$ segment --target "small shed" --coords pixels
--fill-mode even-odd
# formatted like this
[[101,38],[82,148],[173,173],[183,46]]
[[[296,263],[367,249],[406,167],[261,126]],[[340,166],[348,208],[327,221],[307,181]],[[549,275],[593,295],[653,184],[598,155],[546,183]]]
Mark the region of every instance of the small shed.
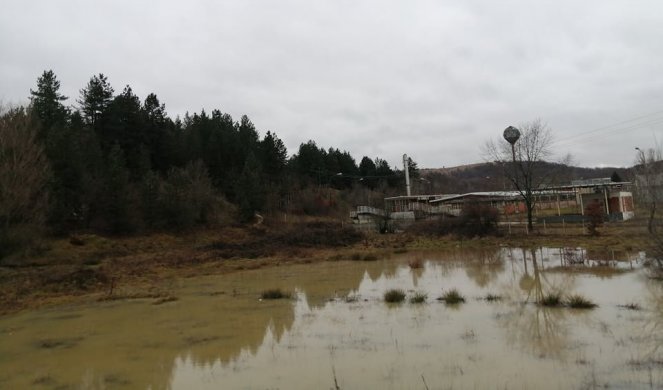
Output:
[[627,220],[634,217],[634,207],[633,196],[630,191],[624,191],[617,189],[601,188],[597,188],[593,193],[584,193],[580,195],[581,205],[583,215],[586,206],[593,202],[598,202],[604,209],[610,220]]

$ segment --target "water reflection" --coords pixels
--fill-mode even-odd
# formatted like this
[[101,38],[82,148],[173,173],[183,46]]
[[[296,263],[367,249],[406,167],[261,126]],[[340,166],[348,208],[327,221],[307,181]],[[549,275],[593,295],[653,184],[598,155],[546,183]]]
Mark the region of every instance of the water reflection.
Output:
[[[439,253],[413,253],[373,262],[335,262],[250,271],[232,275],[185,280],[172,288],[179,301],[157,306],[147,300],[53,309],[0,319],[0,387],[17,388],[40,386],[47,388],[174,388],[334,388],[334,377],[341,388],[421,388],[423,377],[431,388],[446,386],[457,388],[512,387],[578,387],[590,372],[600,372],[614,384],[637,384],[649,379],[628,368],[626,358],[654,367],[653,383],[662,383],[660,369],[654,363],[661,360],[663,305],[660,285],[642,278],[640,274],[617,273],[607,280],[595,277],[588,262],[569,264],[569,255],[558,249],[503,249],[491,251],[458,249]],[[535,305],[545,293],[580,291],[601,305],[594,312],[579,312],[564,308],[548,309]],[[428,294],[428,304],[395,306],[382,303],[382,295],[389,287]],[[296,293],[296,300],[258,301],[261,290],[278,287]],[[443,291],[456,288],[468,299],[465,305],[448,306],[435,300]],[[648,310],[629,312],[616,306],[638,298]],[[503,301],[489,303],[481,299],[489,293],[503,296]],[[559,272],[559,266],[587,268],[582,272]],[[565,376],[556,375],[558,364],[564,365]],[[410,268],[411,260],[419,260],[422,268]],[[348,294],[359,299],[346,300]]]

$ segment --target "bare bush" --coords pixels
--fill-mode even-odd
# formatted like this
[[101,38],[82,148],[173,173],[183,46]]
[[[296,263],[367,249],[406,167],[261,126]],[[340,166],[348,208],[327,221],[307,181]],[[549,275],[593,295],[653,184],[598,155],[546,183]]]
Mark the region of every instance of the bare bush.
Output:
[[411,233],[424,235],[441,236],[450,234],[454,234],[465,237],[479,237],[498,234],[497,224],[499,220],[499,214],[497,210],[489,205],[478,203],[467,203],[463,208],[459,217],[447,216],[442,216],[438,218],[424,221],[413,224],[407,229]]
[[0,257],[25,246],[34,241],[42,230],[47,212],[47,195],[46,185],[49,178],[49,165],[42,146],[37,141],[37,123],[24,108],[12,108],[3,113],[0,117]]

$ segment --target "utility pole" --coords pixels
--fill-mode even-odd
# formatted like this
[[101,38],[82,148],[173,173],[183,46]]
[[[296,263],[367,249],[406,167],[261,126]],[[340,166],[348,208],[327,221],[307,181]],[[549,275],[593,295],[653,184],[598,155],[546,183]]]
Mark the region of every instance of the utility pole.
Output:
[[404,171],[405,173],[406,189],[406,193],[408,197],[411,196],[410,182],[409,175],[409,161],[408,157],[405,153],[403,156]]

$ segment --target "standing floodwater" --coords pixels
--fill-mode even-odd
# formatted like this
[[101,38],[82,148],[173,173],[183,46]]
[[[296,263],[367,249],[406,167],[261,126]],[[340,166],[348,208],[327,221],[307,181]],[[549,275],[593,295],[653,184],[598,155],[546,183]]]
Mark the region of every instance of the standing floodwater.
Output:
[[[504,249],[493,251],[458,250],[442,253],[408,253],[373,262],[331,262],[283,267],[183,280],[170,286],[170,293],[180,299],[158,305],[148,299],[59,307],[0,318],[0,388],[87,389],[115,388],[140,389],[368,389],[449,389],[473,388],[516,389],[543,388],[659,388],[663,387],[663,282],[648,279],[636,256],[623,254],[592,254],[581,250],[543,249],[532,250]],[[578,293],[599,306],[590,310],[542,306],[536,302],[558,292],[564,299]],[[260,300],[260,292],[274,287],[293,294],[290,299]],[[407,299],[399,304],[386,304],[382,295],[391,288],[404,290]],[[465,303],[449,304],[436,299],[454,288],[465,298]],[[427,296],[424,303],[410,303],[413,296]]]

